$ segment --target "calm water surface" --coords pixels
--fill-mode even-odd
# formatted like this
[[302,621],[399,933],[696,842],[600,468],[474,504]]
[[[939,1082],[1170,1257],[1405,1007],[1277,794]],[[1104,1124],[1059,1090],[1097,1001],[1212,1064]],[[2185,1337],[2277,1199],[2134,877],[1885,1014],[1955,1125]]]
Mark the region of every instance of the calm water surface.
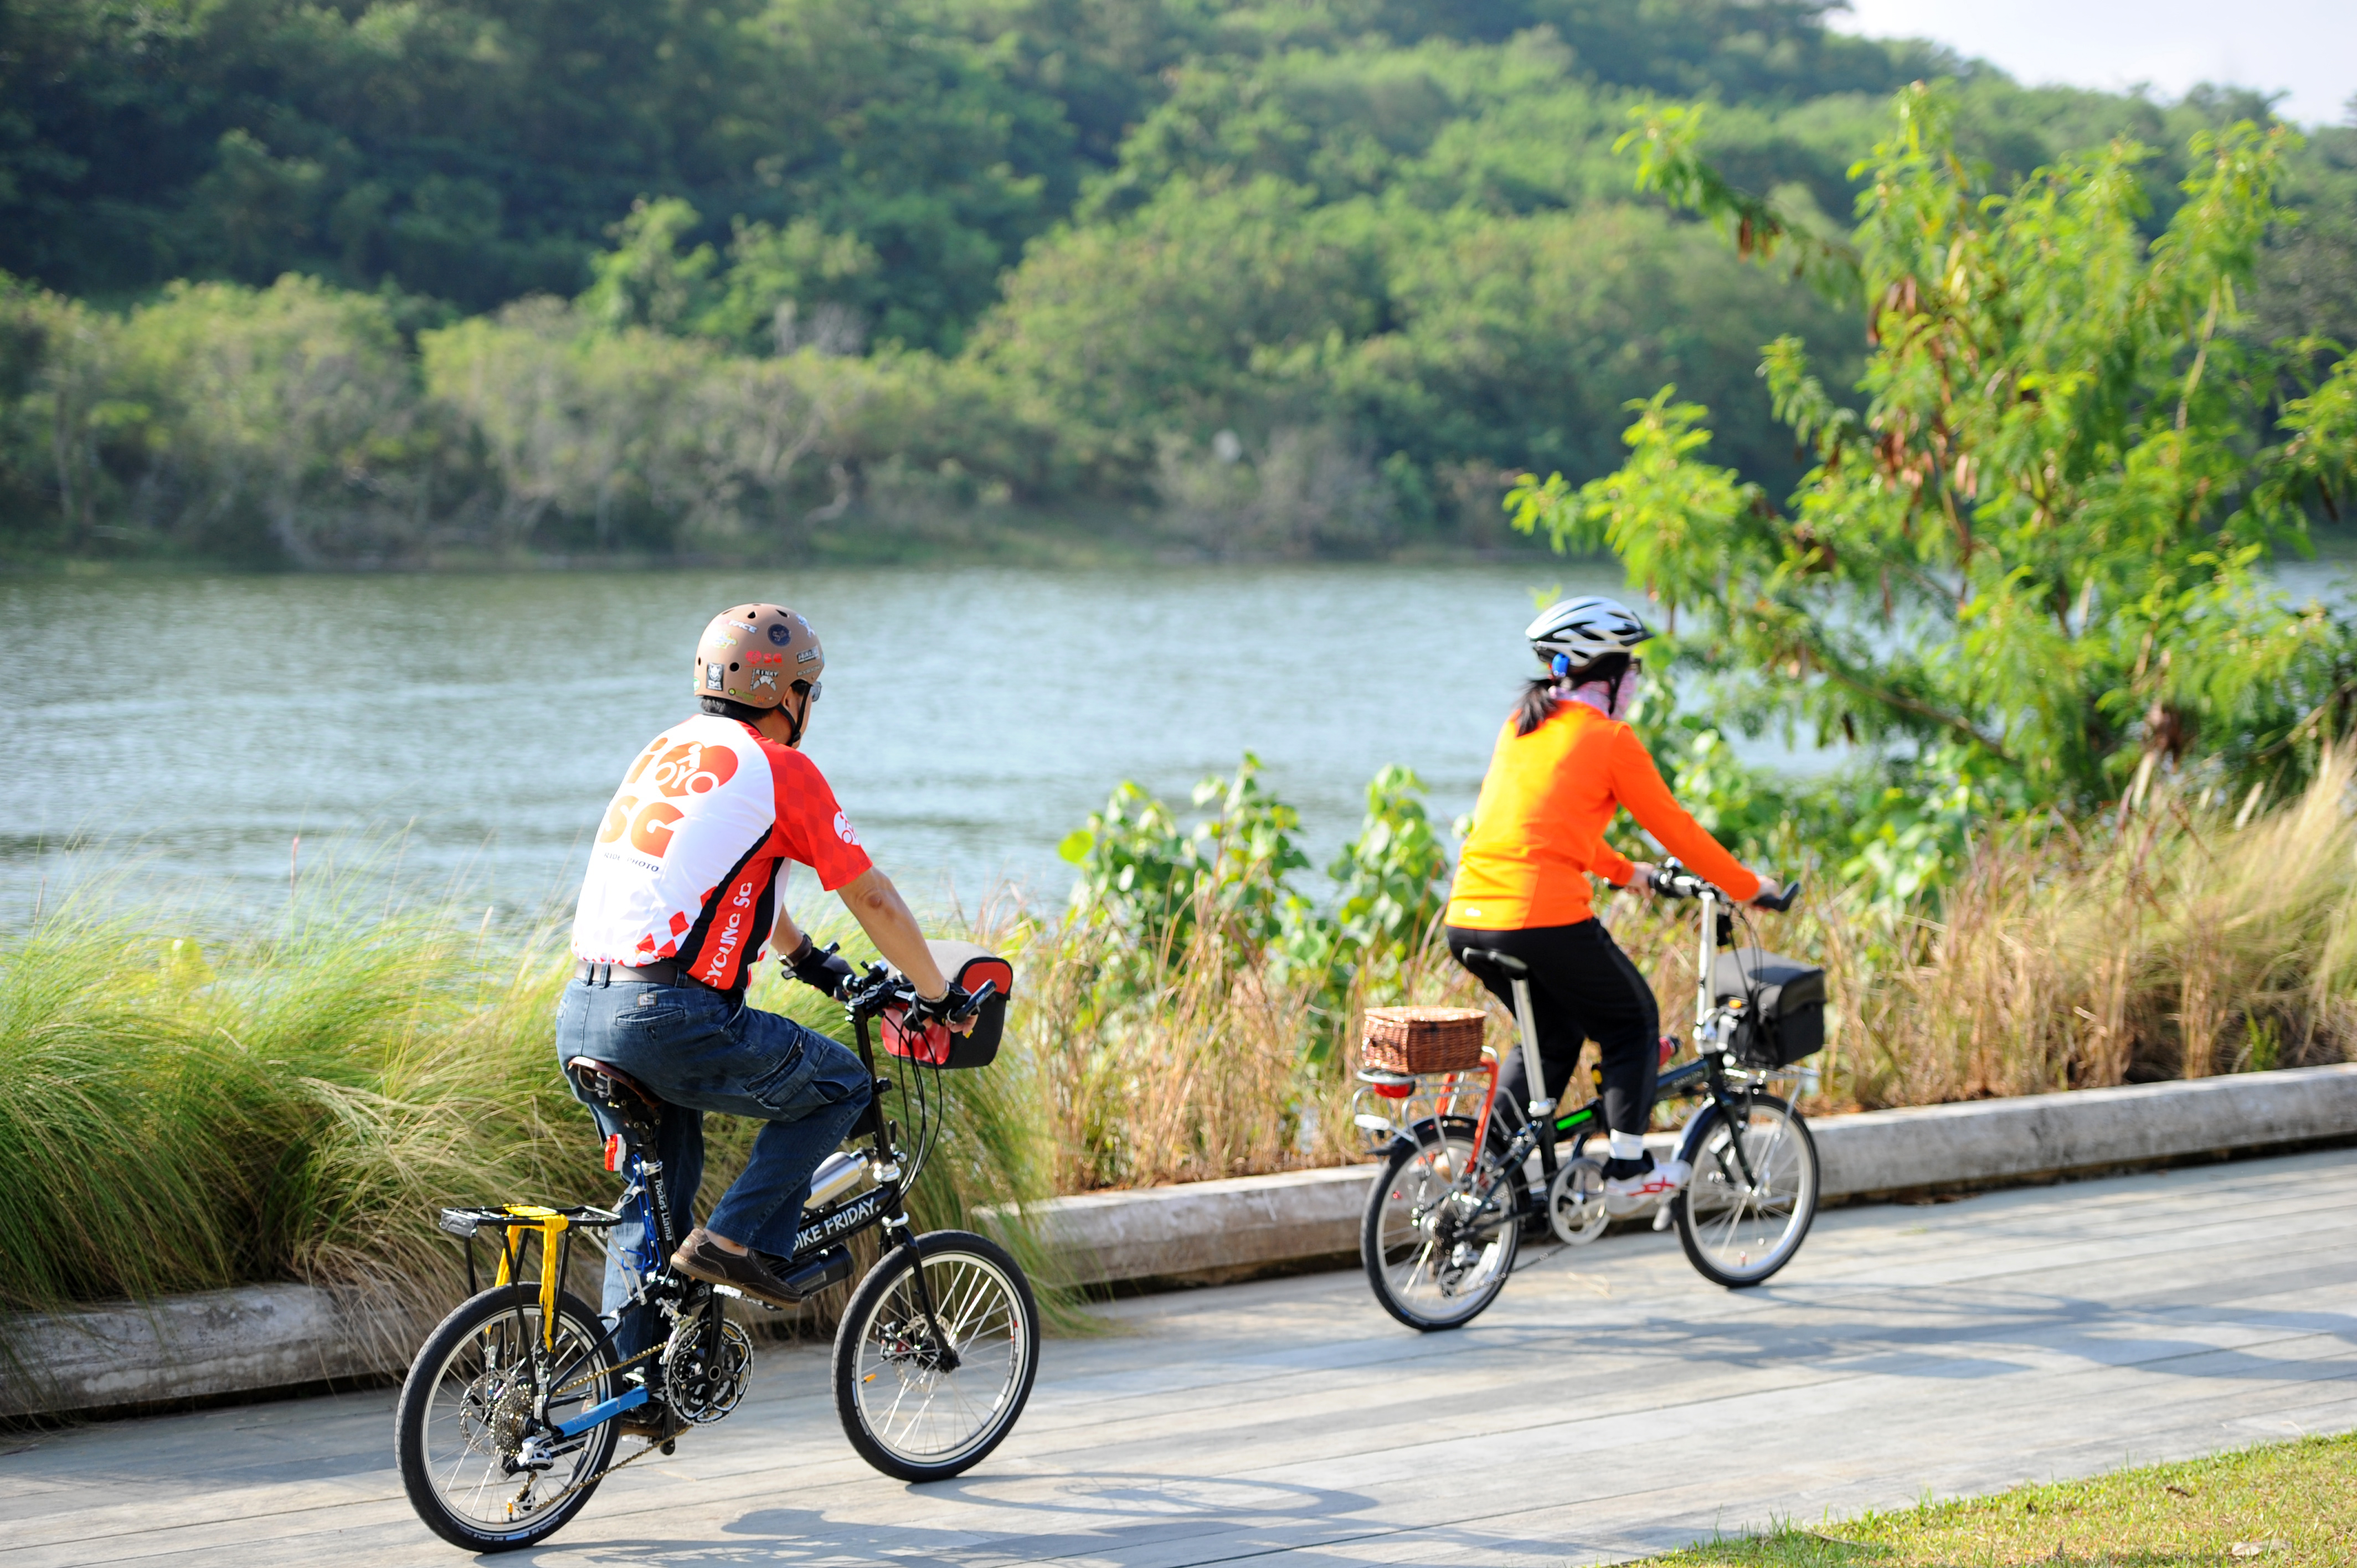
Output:
[[[1418,769],[1441,822],[1470,807],[1496,727],[1529,660],[1520,639],[1536,585],[1609,592],[1618,578],[1532,565],[1249,567],[1063,574],[998,568],[734,574],[269,576],[0,581],[0,919],[12,923],[79,875],[131,860],[131,886],[248,911],[282,897],[296,834],[307,865],[336,846],[397,836],[402,876],[415,886],[462,886],[517,919],[570,902],[602,806],[640,746],[688,711],[692,645],[709,615],[751,596],[790,603],[809,615],[830,656],[823,694],[808,744],[878,862],[920,897],[968,902],[1009,881],[1038,900],[1060,900],[1071,880],[1053,846],[1126,778],[1182,806],[1194,781],[1256,751],[1276,792],[1300,809],[1311,855],[1321,865],[1357,828],[1366,780],[1389,761]],[[60,851],[78,836],[102,841],[97,851]]]
[[[1302,811],[1306,846],[1320,866],[1358,827],[1366,780],[1389,761],[1416,768],[1441,823],[1470,808],[1497,725],[1530,661],[1520,638],[1535,587],[1613,592],[1619,574],[1541,562],[1506,565],[1170,568],[1102,573],[986,568],[810,572],[0,579],[0,925],[96,869],[116,872],[135,894],[197,899],[234,917],[283,898],[296,835],[305,867],[372,843],[409,886],[495,904],[504,925],[569,908],[598,813],[638,748],[688,711],[692,645],[709,616],[748,596],[788,602],[808,614],[829,650],[825,690],[808,744],[878,862],[922,902],[978,898],[1009,884],[1038,903],[1061,900],[1071,878],[1054,845],[1127,778],[1184,810],[1193,783],[1256,751],[1275,790]],[[2278,568],[2292,594],[2349,599],[2346,557]],[[1744,748],[1764,761],[1792,757],[1766,743]]]

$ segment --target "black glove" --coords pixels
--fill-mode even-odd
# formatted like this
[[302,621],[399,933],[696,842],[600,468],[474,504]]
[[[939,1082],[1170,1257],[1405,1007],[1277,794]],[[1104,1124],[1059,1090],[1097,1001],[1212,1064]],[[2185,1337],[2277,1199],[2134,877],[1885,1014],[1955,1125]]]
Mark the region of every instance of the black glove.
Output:
[[825,950],[818,950],[809,933],[804,933],[800,946],[781,961],[791,976],[831,998],[841,998],[845,986],[854,979],[854,971],[850,963],[837,954],[837,944],[830,944]]
[[926,1024],[938,1021],[947,1025],[960,1024],[974,1006],[973,996],[953,980],[941,997],[931,999],[917,996],[910,1002],[906,1016],[906,1026],[911,1029],[920,1028]]

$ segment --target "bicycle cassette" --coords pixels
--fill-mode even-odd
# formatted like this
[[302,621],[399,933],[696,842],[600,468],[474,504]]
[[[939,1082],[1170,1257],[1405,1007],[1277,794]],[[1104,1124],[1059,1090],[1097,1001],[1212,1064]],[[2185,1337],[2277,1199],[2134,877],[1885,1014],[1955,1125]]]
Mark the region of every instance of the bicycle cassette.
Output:
[[683,1422],[701,1424],[717,1421],[737,1408],[749,1387],[754,1348],[748,1333],[737,1322],[721,1319],[716,1350],[708,1361],[705,1355],[706,1325],[700,1316],[683,1319],[673,1329],[662,1358],[665,1397],[674,1413]]

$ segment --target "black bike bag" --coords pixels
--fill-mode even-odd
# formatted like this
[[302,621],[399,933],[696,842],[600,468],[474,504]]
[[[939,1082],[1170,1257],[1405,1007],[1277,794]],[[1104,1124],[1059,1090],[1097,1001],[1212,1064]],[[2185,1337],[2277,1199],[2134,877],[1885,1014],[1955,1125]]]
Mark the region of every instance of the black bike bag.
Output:
[[1718,953],[1713,970],[1713,992],[1719,1004],[1740,999],[1746,1003],[1745,1019],[1732,1044],[1739,1064],[1756,1068],[1785,1067],[1820,1050],[1824,1043],[1825,971],[1758,948],[1738,948]]
[[913,1032],[904,1026],[906,1004],[886,1006],[881,1018],[882,1043],[888,1054],[939,1069],[965,1069],[989,1066],[997,1053],[1014,977],[1012,964],[971,942],[937,940],[927,943],[944,977],[972,993],[988,983],[994,993],[978,1010],[972,1031],[961,1035],[934,1021]]

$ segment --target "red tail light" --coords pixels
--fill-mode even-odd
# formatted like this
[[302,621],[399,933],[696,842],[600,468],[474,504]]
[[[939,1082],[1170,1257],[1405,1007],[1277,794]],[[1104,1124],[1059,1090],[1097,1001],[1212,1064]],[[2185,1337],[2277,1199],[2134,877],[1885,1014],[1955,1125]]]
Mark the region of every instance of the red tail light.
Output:
[[604,1152],[604,1168],[609,1172],[619,1172],[623,1148],[623,1141],[619,1133],[609,1134],[606,1141]]

